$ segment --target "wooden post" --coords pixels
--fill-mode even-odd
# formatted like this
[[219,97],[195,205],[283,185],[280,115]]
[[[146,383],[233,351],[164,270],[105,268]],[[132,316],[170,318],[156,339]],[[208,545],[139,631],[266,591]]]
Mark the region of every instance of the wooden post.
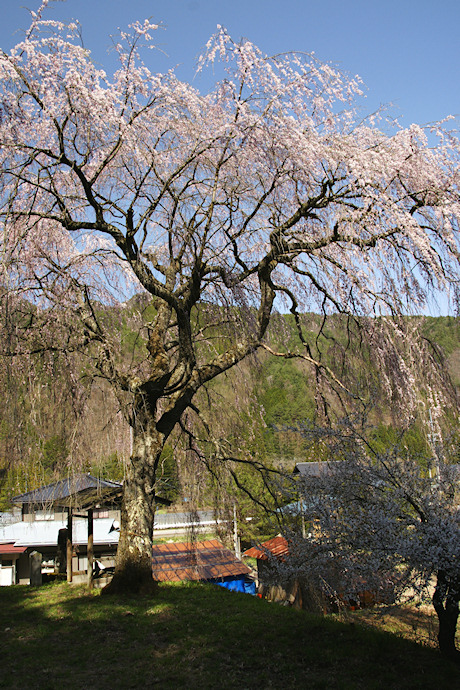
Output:
[[93,568],[94,560],[93,537],[93,509],[88,509],[88,531],[87,554],[87,564],[88,586],[91,590],[93,587]]
[[71,583],[72,581],[73,570],[72,566],[73,548],[72,523],[72,509],[70,506],[68,509],[67,540],[66,548],[67,574],[67,582]]

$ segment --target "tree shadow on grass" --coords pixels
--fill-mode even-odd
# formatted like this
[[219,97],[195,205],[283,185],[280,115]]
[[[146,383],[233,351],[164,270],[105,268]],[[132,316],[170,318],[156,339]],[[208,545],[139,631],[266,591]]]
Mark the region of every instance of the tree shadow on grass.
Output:
[[430,688],[449,687],[458,677],[456,668],[442,659],[437,652],[405,640],[356,625],[323,619],[244,595],[226,591],[214,586],[194,583],[179,585],[161,585],[156,597],[103,597],[63,583],[39,588],[15,587],[0,589],[0,653],[2,661],[0,688],[66,688],[96,687],[100,689],[152,687],[171,688],[359,688]]

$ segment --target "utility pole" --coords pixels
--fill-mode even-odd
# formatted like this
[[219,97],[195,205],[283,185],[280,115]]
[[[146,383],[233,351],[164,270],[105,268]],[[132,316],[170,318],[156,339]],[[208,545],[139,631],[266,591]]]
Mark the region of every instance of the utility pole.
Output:
[[240,540],[238,536],[237,522],[236,505],[234,502],[233,511],[234,534],[234,551],[237,558],[240,559],[241,557],[241,549]]

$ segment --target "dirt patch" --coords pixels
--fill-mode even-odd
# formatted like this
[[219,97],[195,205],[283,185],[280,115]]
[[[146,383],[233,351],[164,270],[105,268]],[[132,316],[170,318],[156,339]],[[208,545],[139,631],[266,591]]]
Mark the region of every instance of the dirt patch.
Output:
[[[400,606],[394,605],[383,605],[376,607],[353,612],[347,612],[341,615],[342,621],[345,617],[348,622],[353,622],[387,631],[429,647],[437,647],[437,641],[438,623],[436,615],[431,607],[423,605],[419,606],[411,605]],[[460,647],[460,630],[456,635],[457,647]]]

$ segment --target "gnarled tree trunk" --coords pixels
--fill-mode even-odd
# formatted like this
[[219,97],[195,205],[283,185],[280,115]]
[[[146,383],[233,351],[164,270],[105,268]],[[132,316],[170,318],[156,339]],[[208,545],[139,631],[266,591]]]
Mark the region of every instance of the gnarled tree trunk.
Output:
[[156,587],[152,577],[151,556],[153,529],[155,510],[155,490],[156,472],[165,443],[186,409],[192,405],[193,395],[207,382],[236,364],[257,348],[267,327],[275,293],[264,283],[262,304],[258,317],[258,330],[254,336],[236,344],[201,367],[197,365],[192,339],[190,315],[192,300],[187,310],[176,307],[178,354],[176,359],[169,354],[165,345],[172,310],[168,304],[159,304],[155,326],[149,330],[147,349],[149,354],[150,376],[142,383],[131,387],[135,390],[132,410],[129,419],[133,432],[133,449],[125,477],[121,517],[120,534],[114,577],[105,592],[127,591],[131,593],[154,591]]
[[114,578],[104,590],[108,593],[122,592],[141,593],[155,592],[156,586],[152,576],[151,555],[153,530],[155,511],[155,483],[157,467],[167,436],[157,430],[155,419],[147,405],[136,408],[136,413],[133,418],[133,445],[131,457],[126,471],[121,512],[120,537],[118,546]]

